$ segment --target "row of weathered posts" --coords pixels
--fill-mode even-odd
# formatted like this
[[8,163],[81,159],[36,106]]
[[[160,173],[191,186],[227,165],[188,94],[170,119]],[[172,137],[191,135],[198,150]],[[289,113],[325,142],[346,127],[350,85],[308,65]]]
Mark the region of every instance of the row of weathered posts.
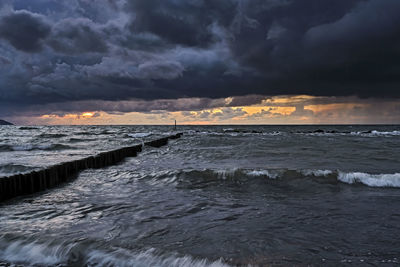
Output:
[[[85,158],[55,165],[40,170],[27,173],[14,175],[9,177],[0,177],[0,201],[7,200],[16,197],[30,194],[46,190],[58,186],[58,185],[67,181],[78,174],[81,171],[88,169],[102,168],[116,164],[128,157],[135,157],[137,153],[142,151],[142,145],[134,145],[136,146],[125,147],[111,151],[99,153],[99,154]],[[158,148],[168,144],[168,139],[176,139],[181,137],[182,133],[178,133],[173,135],[151,141],[145,142],[144,145]]]

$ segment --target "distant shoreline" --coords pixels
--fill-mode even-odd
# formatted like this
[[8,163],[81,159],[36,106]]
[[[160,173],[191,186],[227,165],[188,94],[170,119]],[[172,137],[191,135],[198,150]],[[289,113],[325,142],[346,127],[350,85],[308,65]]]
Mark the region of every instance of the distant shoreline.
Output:
[[0,125],[15,125],[7,121],[3,120],[0,119]]

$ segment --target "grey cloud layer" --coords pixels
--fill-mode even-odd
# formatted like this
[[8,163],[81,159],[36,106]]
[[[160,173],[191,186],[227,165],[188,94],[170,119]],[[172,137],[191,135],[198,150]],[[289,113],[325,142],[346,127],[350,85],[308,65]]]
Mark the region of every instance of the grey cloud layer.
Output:
[[17,11],[6,15],[1,18],[0,23],[0,34],[1,38],[6,40],[10,42],[16,49],[26,52],[39,52],[42,48],[42,43],[45,38],[49,35],[51,27],[44,20],[43,16],[25,11]]
[[304,94],[324,96],[400,97],[400,49],[400,0],[218,0],[101,0],[97,1],[81,0],[60,1],[56,0],[9,0],[0,2],[0,114],[9,114],[19,110],[31,110],[31,106],[42,104],[57,110],[58,103],[73,107],[77,101],[90,101],[99,105],[92,109],[114,112],[124,112],[123,105],[115,104],[113,109],[100,106],[108,103],[132,99],[153,100],[191,97],[210,98],[251,95]]

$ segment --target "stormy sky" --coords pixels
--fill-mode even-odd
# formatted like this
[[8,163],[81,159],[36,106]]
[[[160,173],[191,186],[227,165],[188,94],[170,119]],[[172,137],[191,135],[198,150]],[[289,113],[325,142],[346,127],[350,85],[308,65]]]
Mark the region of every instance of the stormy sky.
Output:
[[[365,117],[371,116],[382,107],[391,106],[376,119],[394,116],[389,122],[400,122],[400,0],[122,0],[0,0],[0,117],[29,121],[28,117],[55,116],[61,118],[67,114],[88,113],[120,116],[132,112],[150,115],[149,120],[161,112],[180,112],[180,116],[215,118],[219,116],[245,116],[249,119],[277,114],[302,117],[314,114],[321,109],[303,108],[308,105],[336,105],[343,108],[349,103],[354,114],[361,113]],[[272,101],[280,95],[292,100],[301,95],[312,96],[300,103],[294,102],[279,106]],[[273,113],[275,107],[293,107],[292,111]],[[259,111],[252,113],[241,107],[259,106]]]

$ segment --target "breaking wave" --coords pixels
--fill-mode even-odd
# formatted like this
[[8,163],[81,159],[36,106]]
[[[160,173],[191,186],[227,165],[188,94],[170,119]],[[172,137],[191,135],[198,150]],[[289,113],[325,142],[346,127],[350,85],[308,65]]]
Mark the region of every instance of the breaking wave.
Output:
[[51,151],[74,149],[74,147],[62,144],[50,144],[38,145],[27,144],[23,145],[0,145],[0,152],[20,151],[32,151],[36,150]]
[[36,130],[40,128],[34,127],[23,126],[18,128],[20,130]]
[[279,131],[265,132],[253,130],[251,131],[232,129],[232,131],[229,127],[228,129],[224,129],[223,131],[201,131],[189,130],[185,132],[185,134],[190,135],[195,135],[216,136],[228,136],[232,137],[251,136],[256,136],[260,135],[267,136],[275,136],[282,135],[285,133]]
[[272,136],[277,136],[289,134],[298,134],[316,136],[351,136],[374,137],[387,137],[400,136],[400,130],[388,131],[369,130],[361,131],[348,131],[326,130],[322,130],[320,129],[308,131],[284,132],[286,131],[265,131],[251,130],[230,128],[226,128],[221,131],[200,131],[190,130],[186,131],[186,134],[191,135],[203,135],[230,136],[234,137],[239,136],[257,135]]
[[318,130],[310,131],[301,131],[293,132],[291,133],[298,134],[304,134],[314,136],[353,136],[374,137],[385,137],[396,136],[400,136],[400,131],[396,130],[392,131],[379,131],[375,130],[355,131],[342,131],[330,130],[326,130],[316,129]]
[[300,170],[278,169],[238,169],[214,170],[216,169],[190,170],[186,170],[166,171],[155,173],[148,175],[152,178],[166,180],[169,182],[190,183],[197,184],[209,181],[218,181],[249,182],[253,178],[264,178],[276,180],[304,179],[320,179],[322,178],[334,183],[359,184],[365,185],[371,187],[385,187],[400,188],[400,173],[388,174],[372,174],[360,172],[344,172],[337,170],[312,170],[308,169]]
[[42,134],[41,134],[37,137],[49,139],[56,138],[60,138],[68,136],[65,134],[56,134],[44,133]]
[[153,134],[151,133],[130,133],[132,134],[127,134],[127,137],[136,138],[142,138],[147,137]]
[[101,247],[101,245],[92,245],[87,242],[76,243],[72,243],[53,241],[34,240],[27,238],[17,239],[4,236],[0,238],[0,266],[2,261],[9,265],[18,264],[29,264],[29,266],[131,266],[168,266],[183,267],[187,266],[202,267],[210,266],[212,267],[229,266],[221,260],[214,261],[210,261],[206,259],[196,259],[187,255],[179,255],[175,253],[163,254],[154,249],[149,249],[137,252],[117,247]]
[[73,143],[86,142],[91,142],[96,141],[96,139],[84,138],[71,138],[70,137],[69,142]]
[[396,187],[394,188],[400,187],[400,173],[388,174],[371,174],[360,172],[351,172],[347,173],[343,172],[338,172],[338,180],[345,183],[351,184],[360,183],[372,187]]
[[14,151],[12,146],[10,145],[4,144],[0,144],[0,152]]
[[375,131],[375,130],[371,132],[371,134],[378,135],[392,135],[396,136],[400,135],[400,131],[391,131],[387,132]]
[[372,130],[370,131],[364,131],[352,132],[349,134],[354,135],[371,136],[371,137],[376,136],[400,136],[400,131],[394,130],[396,131],[382,131]]
[[20,173],[27,172],[36,169],[35,167],[26,166],[17,164],[7,164],[5,165],[0,165],[0,177],[2,173],[3,174],[18,173]]

